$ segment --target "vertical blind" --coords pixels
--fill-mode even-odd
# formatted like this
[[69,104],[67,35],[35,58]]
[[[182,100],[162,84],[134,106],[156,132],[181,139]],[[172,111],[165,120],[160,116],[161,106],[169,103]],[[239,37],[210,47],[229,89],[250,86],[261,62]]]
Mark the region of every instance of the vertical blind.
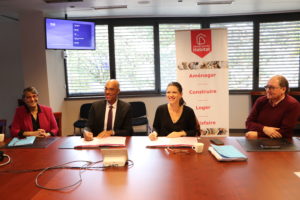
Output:
[[182,30],[199,29],[201,28],[200,24],[159,24],[159,40],[160,46],[159,44],[160,50],[160,71],[161,87],[161,91],[165,91],[168,83],[169,83],[176,80],[176,57],[175,36],[175,30]]
[[259,52],[259,87],[263,87],[267,82],[271,76],[279,74],[285,76],[288,80],[291,87],[299,87],[300,47],[300,21],[286,21],[284,22],[278,22],[260,23],[260,29]]
[[96,34],[96,50],[66,50],[67,79],[68,89],[68,96],[76,96],[94,94],[98,94],[103,92],[105,82],[110,79],[109,49],[108,42],[108,25],[97,25],[95,30]]
[[226,27],[228,31],[228,54],[229,76],[229,90],[251,90],[253,86],[252,87],[253,79],[253,22],[236,22],[234,23],[215,23],[211,24],[211,28],[222,28]]
[[155,82],[154,59],[154,39],[153,26],[123,26],[121,27],[114,27],[115,56],[116,68],[116,78],[120,83],[120,87],[121,91],[155,91]]

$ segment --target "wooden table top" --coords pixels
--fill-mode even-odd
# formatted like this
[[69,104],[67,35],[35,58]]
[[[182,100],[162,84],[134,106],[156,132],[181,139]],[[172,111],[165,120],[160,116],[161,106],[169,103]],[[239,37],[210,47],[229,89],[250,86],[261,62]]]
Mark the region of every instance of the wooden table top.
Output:
[[[191,200],[195,199],[250,200],[267,199],[278,200],[292,200],[300,199],[300,179],[293,173],[300,170],[300,152],[245,152],[234,137],[223,138],[224,144],[232,144],[249,157],[247,162],[219,162],[208,152],[209,138],[200,139],[205,144],[204,153],[198,154],[189,148],[187,153],[168,153],[163,149],[151,149],[145,147],[148,137],[127,137],[129,159],[134,162],[134,167],[110,168],[103,170],[86,170],[82,175],[82,183],[72,190],[60,191],[51,191],[35,187],[35,178],[38,172],[20,173],[0,173],[0,199],[69,199],[73,200],[82,199],[91,200],[95,199],[136,200]],[[70,137],[63,137],[44,149],[1,149],[12,158],[12,164],[0,167],[0,171],[16,169],[31,169],[44,168],[77,160],[102,161],[101,151],[97,149],[59,149],[60,145]],[[78,170],[60,170],[50,170],[40,178],[40,182],[47,187],[61,187],[72,183],[78,179]]]

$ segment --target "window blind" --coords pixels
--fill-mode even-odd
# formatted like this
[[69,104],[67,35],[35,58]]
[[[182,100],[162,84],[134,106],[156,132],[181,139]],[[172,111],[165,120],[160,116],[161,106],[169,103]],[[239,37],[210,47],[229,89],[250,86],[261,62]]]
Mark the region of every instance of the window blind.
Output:
[[159,24],[159,32],[160,54],[160,77],[161,81],[160,88],[161,86],[161,91],[165,91],[168,84],[169,83],[173,81],[176,81],[176,56],[175,35],[175,30],[182,30],[199,29],[201,28],[200,24]]
[[286,21],[284,22],[276,22],[260,23],[259,58],[259,87],[263,87],[271,77],[278,74],[286,77],[289,82],[290,87],[299,87],[299,74],[300,46],[300,21]]
[[116,74],[116,78],[120,83],[120,87],[121,91],[155,91],[155,81],[154,58],[154,39],[153,26],[123,26],[121,27],[114,27],[115,52]]
[[67,73],[67,78],[68,96],[93,95],[103,93],[104,89],[104,85],[106,81],[110,79],[109,49],[108,42],[108,25],[97,25],[95,30],[96,34],[96,50],[65,50],[66,57]]
[[211,24],[211,28],[227,28],[228,32],[228,54],[229,76],[229,90],[251,90],[253,86],[252,87],[253,77],[253,22],[235,22],[233,23],[215,23]]

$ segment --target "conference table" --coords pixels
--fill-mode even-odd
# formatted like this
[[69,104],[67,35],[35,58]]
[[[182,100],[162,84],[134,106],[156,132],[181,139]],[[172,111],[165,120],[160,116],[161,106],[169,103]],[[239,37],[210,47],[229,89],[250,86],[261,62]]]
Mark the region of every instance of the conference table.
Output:
[[[218,162],[208,150],[210,143],[208,138],[199,139],[205,144],[203,153],[196,153],[190,148],[181,149],[177,152],[170,152],[163,148],[146,148],[147,137],[139,136],[127,137],[126,143],[128,148],[128,158],[133,161],[133,166],[117,167],[111,167],[103,169],[92,169],[84,170],[82,174],[82,182],[74,188],[61,191],[54,191],[42,189],[35,185],[35,178],[39,172],[15,173],[0,173],[0,199],[38,199],[73,200],[82,199],[91,200],[95,199],[116,200],[191,200],[195,199],[250,200],[292,200],[300,199],[300,178],[293,173],[300,170],[300,152],[245,152],[236,139],[239,137],[232,137],[222,138],[225,144],[229,144],[234,146],[248,157],[248,161],[234,162]],[[72,161],[80,160],[99,161],[103,159],[100,149],[60,149],[61,144],[71,137],[61,137],[46,148],[35,149],[31,148],[1,149],[6,154],[10,156],[13,161],[8,165],[0,167],[0,171],[9,170],[39,169],[61,164]],[[40,183],[48,187],[62,187],[75,182],[79,177],[79,169],[59,169],[48,171],[39,178]]]

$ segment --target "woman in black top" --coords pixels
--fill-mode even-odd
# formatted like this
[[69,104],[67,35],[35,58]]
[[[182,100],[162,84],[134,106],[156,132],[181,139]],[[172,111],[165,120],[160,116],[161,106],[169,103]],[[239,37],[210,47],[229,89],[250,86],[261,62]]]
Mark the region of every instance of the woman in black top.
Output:
[[169,103],[161,105],[157,108],[153,125],[154,132],[149,135],[150,140],[155,140],[159,136],[165,136],[173,138],[175,137],[190,136],[196,136],[199,132],[200,128],[193,109],[185,105],[185,103],[182,97],[182,86],[177,82],[172,82],[167,86],[166,97]]

